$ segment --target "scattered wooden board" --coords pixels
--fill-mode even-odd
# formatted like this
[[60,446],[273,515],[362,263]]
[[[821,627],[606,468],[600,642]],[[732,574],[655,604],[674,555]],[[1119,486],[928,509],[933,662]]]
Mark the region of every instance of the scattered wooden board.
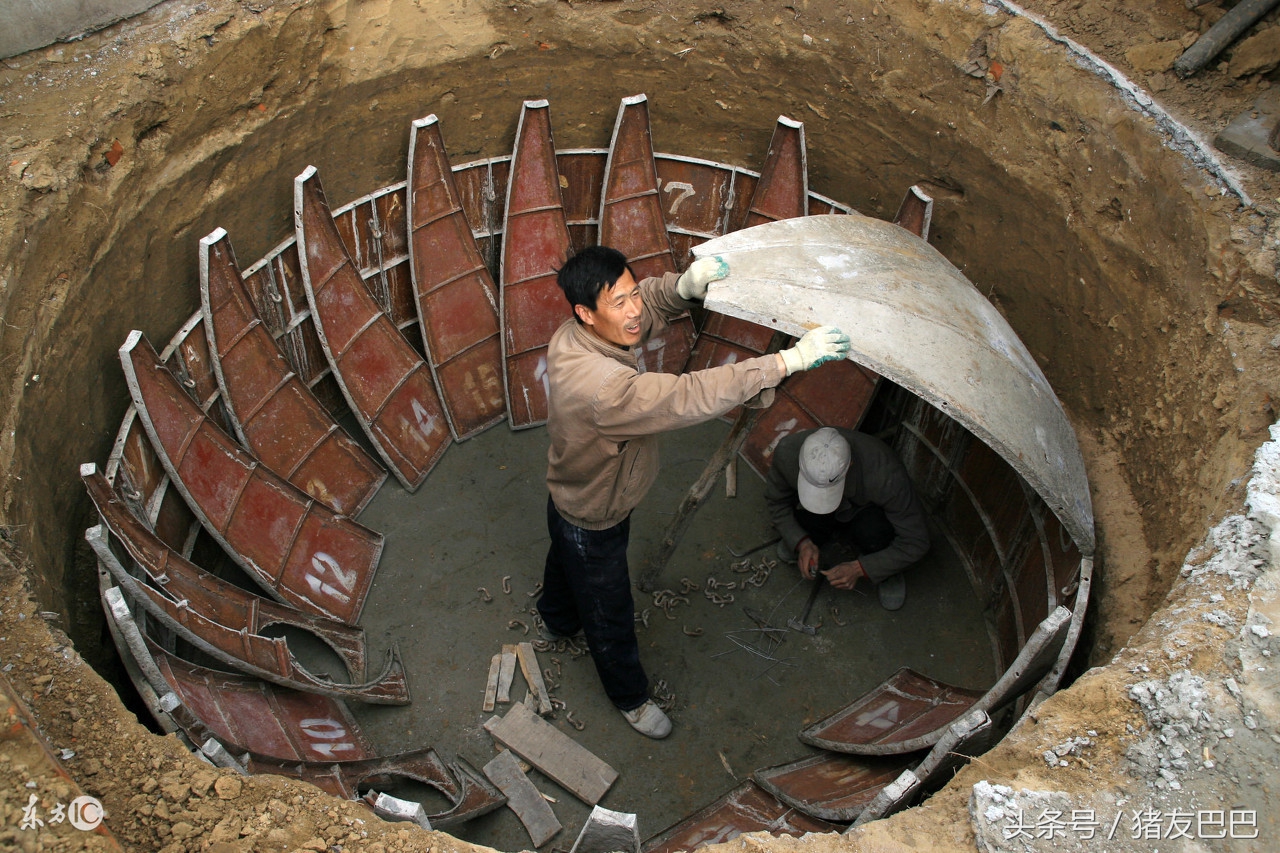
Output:
[[516,646],[511,644],[504,644],[501,653],[501,662],[496,701],[502,703],[510,703],[510,688],[513,680],[516,663]]
[[513,751],[554,781],[588,804],[595,805],[618,777],[617,771],[520,703],[512,707],[505,717],[492,717],[484,724],[487,731],[500,743]]
[[536,700],[538,708],[538,714],[545,716],[551,714],[553,709],[535,651],[530,642],[522,642],[517,645],[517,655],[523,674],[532,694]]
[[486,687],[484,700],[482,710],[486,712],[494,711],[498,687],[501,663],[501,653],[492,656]]
[[507,806],[514,812],[526,829],[535,847],[539,847],[563,828],[548,803],[522,770],[518,762],[510,750],[504,749],[482,769],[485,774],[494,785],[498,787],[507,798]]

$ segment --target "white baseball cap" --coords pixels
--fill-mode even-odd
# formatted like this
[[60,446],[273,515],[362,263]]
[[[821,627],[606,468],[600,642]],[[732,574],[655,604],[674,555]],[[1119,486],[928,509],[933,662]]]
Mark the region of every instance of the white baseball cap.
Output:
[[817,514],[829,514],[838,508],[844,496],[844,483],[850,462],[851,452],[847,440],[833,427],[823,427],[810,434],[802,444],[797,489],[801,505],[810,512]]

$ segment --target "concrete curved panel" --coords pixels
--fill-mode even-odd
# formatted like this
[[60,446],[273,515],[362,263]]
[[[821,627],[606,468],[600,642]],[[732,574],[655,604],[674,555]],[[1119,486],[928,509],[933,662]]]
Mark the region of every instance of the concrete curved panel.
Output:
[[775,222],[728,234],[694,248],[696,256],[722,255],[730,262],[731,276],[711,286],[705,307],[796,335],[821,325],[837,325],[853,338],[851,359],[900,384],[956,419],[994,449],[1027,480],[1058,516],[1085,557],[1093,554],[1095,545],[1092,505],[1077,438],[1053,389],[1010,325],[955,267],[927,243],[899,226],[855,214],[813,216]]

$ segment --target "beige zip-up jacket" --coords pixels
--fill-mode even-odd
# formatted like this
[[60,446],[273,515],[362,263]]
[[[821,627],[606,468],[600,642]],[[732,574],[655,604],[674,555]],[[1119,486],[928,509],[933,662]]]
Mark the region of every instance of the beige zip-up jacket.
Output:
[[[781,357],[772,354],[681,375],[639,371],[635,353],[604,341],[572,318],[554,332],[548,348],[549,411],[547,425],[549,440],[547,484],[556,508],[568,522],[585,529],[602,530],[620,523],[640,503],[659,473],[657,434],[717,418],[786,378]],[[643,300],[642,341],[646,341],[692,305],[675,294],[676,273],[669,273],[661,278],[647,278],[639,283]]]

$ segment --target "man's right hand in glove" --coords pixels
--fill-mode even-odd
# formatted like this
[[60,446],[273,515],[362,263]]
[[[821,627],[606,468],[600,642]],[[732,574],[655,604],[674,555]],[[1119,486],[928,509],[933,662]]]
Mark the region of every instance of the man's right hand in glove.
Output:
[[801,337],[794,347],[780,351],[788,375],[811,369],[829,361],[845,358],[849,354],[851,342],[848,336],[833,326],[823,326],[811,330]]

